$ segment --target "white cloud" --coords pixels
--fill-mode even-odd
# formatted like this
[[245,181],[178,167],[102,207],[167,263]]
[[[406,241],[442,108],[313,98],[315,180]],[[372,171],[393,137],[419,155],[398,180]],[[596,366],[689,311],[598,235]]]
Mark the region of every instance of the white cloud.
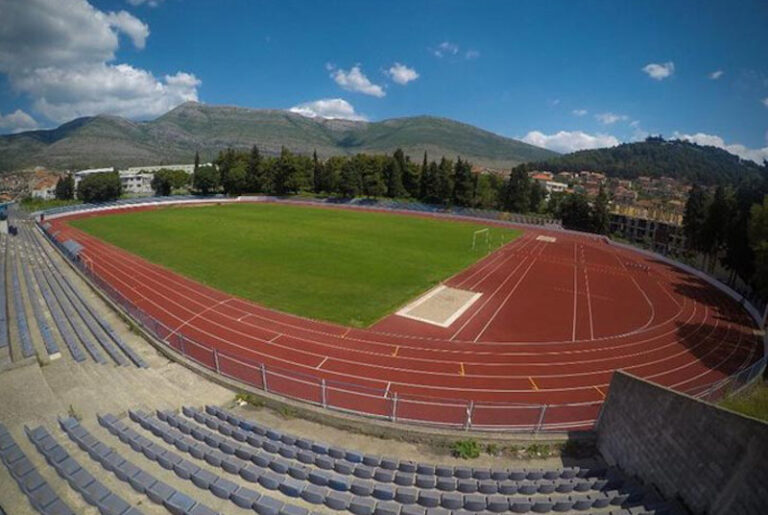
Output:
[[328,98],[304,103],[291,107],[288,111],[311,118],[319,117],[330,119],[343,119],[361,121],[367,120],[364,116],[356,113],[354,108],[350,103],[343,99],[339,98]]
[[531,131],[522,138],[524,142],[555,151],[565,153],[586,149],[591,149],[616,146],[620,144],[619,140],[615,137],[611,135],[596,133],[598,134],[591,135],[581,131],[560,131],[556,133],[547,135],[539,131]]
[[20,109],[18,109],[12,113],[5,115],[0,114],[0,132],[6,133],[7,132],[15,133],[34,129],[38,127],[37,122],[27,113]]
[[768,107],[768,97],[765,98],[760,101],[764,104],[764,106]]
[[447,55],[456,55],[459,51],[459,46],[456,44],[448,41],[444,41],[438,45],[432,52],[436,57],[441,58]]
[[721,78],[725,71],[721,70],[717,70],[708,74],[709,79],[713,80],[717,80]]
[[373,83],[363,74],[359,65],[355,65],[348,71],[341,69],[336,69],[332,71],[331,76],[336,83],[344,89],[350,91],[357,92],[381,98],[386,95],[382,87]]
[[674,73],[675,69],[674,63],[672,61],[660,64],[656,63],[650,63],[641,69],[652,78],[659,81],[669,77]]
[[580,117],[585,115],[589,113],[588,112],[586,109],[576,109],[572,111],[572,113],[573,115],[578,116]]
[[[454,56],[457,56],[462,50],[458,44],[448,41],[443,41],[434,48],[429,48],[429,51],[435,56],[439,58]],[[474,49],[468,49],[462,52],[463,58],[467,60],[473,60],[480,57],[480,52]]]
[[187,100],[197,100],[197,91],[200,81],[190,73],[180,72],[158,79],[151,72],[121,63],[113,63],[120,41],[118,35],[125,34],[136,48],[143,49],[150,32],[146,24],[126,11],[105,13],[95,8],[86,0],[3,0],[0,4],[0,18],[14,19],[14,23],[0,23],[0,71],[6,74],[13,89],[30,97],[34,111],[56,122],[63,122],[75,117],[104,113],[136,118],[155,117]]
[[164,0],[127,0],[128,3],[134,6],[139,6],[145,4],[151,7],[156,7]]
[[414,69],[397,62],[392,65],[387,72],[394,82],[403,85],[415,80],[420,76]]
[[608,112],[605,113],[595,114],[595,118],[602,123],[606,125],[613,124],[619,121],[625,121],[629,118],[625,115],[621,115]]
[[751,160],[761,165],[764,160],[768,160],[768,146],[756,149],[751,149],[741,144],[736,143],[732,144],[726,144],[724,140],[720,136],[703,133],[689,134],[680,133],[676,131],[674,134],[675,138],[692,142],[704,146],[713,146],[725,150],[746,160]]
[[123,10],[117,13],[111,12],[106,15],[106,19],[110,26],[115,28],[129,36],[136,48],[141,49],[145,48],[146,39],[149,35],[149,30],[148,26],[132,15]]

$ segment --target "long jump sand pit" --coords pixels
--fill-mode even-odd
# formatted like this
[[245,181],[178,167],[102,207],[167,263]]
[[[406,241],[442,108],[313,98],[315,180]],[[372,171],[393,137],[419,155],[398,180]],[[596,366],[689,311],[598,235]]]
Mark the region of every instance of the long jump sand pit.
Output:
[[481,293],[453,288],[443,285],[439,285],[397,312],[397,315],[442,327],[448,327],[468,309],[481,297]]

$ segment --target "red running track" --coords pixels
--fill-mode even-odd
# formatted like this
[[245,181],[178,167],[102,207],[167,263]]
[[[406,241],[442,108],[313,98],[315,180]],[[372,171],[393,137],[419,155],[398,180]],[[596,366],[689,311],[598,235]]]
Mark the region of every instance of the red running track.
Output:
[[[471,412],[472,427],[549,428],[565,429],[591,426],[605,397],[613,370],[621,369],[676,390],[696,393],[759,360],[762,354],[762,339],[747,312],[728,296],[693,275],[639,253],[621,249],[593,236],[526,228],[524,235],[445,281],[446,285],[483,293],[479,300],[447,329],[392,315],[367,329],[353,329],[278,312],[197,283],[71,227],[66,221],[100,213],[87,213],[54,219],[50,230],[60,242],[71,238],[85,246],[81,254],[96,277],[164,326],[159,336],[178,349],[184,336],[184,353],[205,365],[257,387],[264,387],[265,375],[259,364],[267,365],[268,390],[315,403],[376,416],[391,416],[394,410],[399,420],[463,425]],[[540,235],[555,236],[555,243],[537,240]]]

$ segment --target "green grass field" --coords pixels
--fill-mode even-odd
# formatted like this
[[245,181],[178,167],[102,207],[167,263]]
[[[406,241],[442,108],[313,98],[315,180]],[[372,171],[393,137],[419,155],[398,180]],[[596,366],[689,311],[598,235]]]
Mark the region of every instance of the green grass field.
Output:
[[[303,316],[359,327],[368,326],[434,285],[465,268],[488,253],[488,248],[472,250],[472,232],[487,227],[481,224],[455,222],[349,210],[336,210],[269,204],[239,204],[188,208],[168,208],[125,214],[109,215],[73,221],[72,225],[113,244],[210,286],[273,308]],[[490,227],[490,239],[493,249],[520,236],[520,231]]]

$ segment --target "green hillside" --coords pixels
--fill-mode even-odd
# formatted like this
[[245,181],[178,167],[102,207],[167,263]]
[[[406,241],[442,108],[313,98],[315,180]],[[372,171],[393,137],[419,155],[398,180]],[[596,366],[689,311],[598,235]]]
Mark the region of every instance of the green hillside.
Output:
[[726,183],[735,184],[745,179],[755,178],[760,179],[766,175],[766,169],[752,161],[742,160],[737,156],[719,148],[699,145],[685,141],[675,140],[668,141],[655,137],[642,142],[623,144],[615,147],[580,151],[550,159],[528,163],[524,167],[529,170],[548,170],[556,172],[564,171],[575,172],[586,170],[603,172],[610,176],[630,179],[640,176],[658,177],[663,176],[675,177],[686,182],[707,185]]
[[191,161],[196,150],[200,151],[203,160],[213,159],[225,147],[248,148],[256,143],[264,154],[278,154],[282,145],[297,153],[309,154],[316,150],[321,157],[362,152],[375,153],[390,153],[399,147],[419,162],[425,149],[431,156],[464,157],[475,164],[498,168],[508,168],[527,161],[553,158],[556,153],[451,120],[426,116],[371,122],[315,119],[280,110],[259,110],[228,106],[212,106],[191,102],[181,105],[153,121],[134,122],[114,116],[100,116],[78,119],[52,130],[28,132],[0,137],[0,171],[38,165],[60,168],[143,165]]

